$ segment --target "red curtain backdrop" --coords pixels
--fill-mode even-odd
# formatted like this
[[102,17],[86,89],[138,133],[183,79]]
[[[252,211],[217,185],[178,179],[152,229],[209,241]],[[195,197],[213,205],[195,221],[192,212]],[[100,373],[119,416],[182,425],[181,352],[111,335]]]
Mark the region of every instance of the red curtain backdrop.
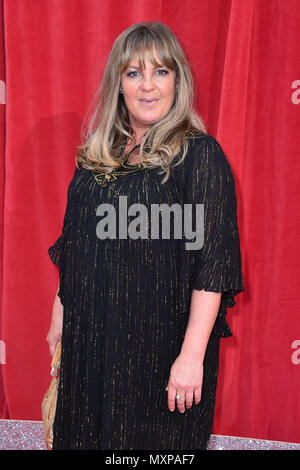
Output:
[[296,442],[300,442],[300,324],[299,178],[300,172],[299,131],[300,125],[300,0],[85,0],[1,0],[1,105],[0,156],[1,160],[0,193],[0,244],[1,318],[0,413],[2,418],[41,420],[40,404],[49,380],[50,357],[45,339],[51,316],[52,305],[58,282],[58,271],[48,257],[47,250],[60,234],[66,203],[66,191],[74,171],[75,146],[80,144],[80,126],[100,79],[107,56],[117,35],[134,23],[153,20],[162,21],[172,28],[186,49],[193,68],[198,89],[198,109],[207,124],[209,132],[220,142],[232,167],[236,184],[245,291],[237,297],[237,305],[228,311],[228,321],[235,336],[221,341],[221,361],[213,433]]

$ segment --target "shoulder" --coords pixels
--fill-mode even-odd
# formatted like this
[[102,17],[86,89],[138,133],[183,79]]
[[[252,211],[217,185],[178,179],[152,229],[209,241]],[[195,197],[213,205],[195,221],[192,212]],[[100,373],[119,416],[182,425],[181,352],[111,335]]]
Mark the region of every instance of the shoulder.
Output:
[[87,174],[87,170],[79,164],[76,164],[74,168],[73,167],[73,172],[70,180],[69,181],[68,191],[69,193],[79,191],[82,185],[84,186],[86,184],[85,179],[85,175]]
[[215,137],[209,134],[201,133],[199,130],[198,133],[191,134],[187,133],[188,145],[188,150],[191,152],[197,152],[201,151],[207,153],[207,152],[216,153],[222,152],[224,153],[220,144]]
[[221,145],[217,139],[211,135],[198,132],[193,135],[188,136],[188,148],[186,156],[186,164],[190,167],[199,169],[203,171],[211,169],[220,169],[226,172],[233,173],[229,162]]
[[86,174],[88,170],[81,165],[80,163],[76,163],[73,174],[72,181],[76,181],[78,178],[82,177],[82,175]]

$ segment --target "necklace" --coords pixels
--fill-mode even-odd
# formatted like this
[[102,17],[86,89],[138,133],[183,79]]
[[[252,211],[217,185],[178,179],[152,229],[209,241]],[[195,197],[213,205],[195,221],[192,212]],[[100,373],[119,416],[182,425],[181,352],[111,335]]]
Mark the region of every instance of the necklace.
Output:
[[[110,182],[114,181],[120,176],[139,171],[140,170],[146,168],[147,165],[143,162],[134,164],[129,163],[128,160],[133,151],[140,146],[138,145],[134,145],[127,155],[125,160],[121,163],[120,167],[113,170],[107,174],[105,174],[101,171],[96,169],[92,171],[94,177],[96,182],[101,186],[106,186]],[[122,156],[128,142],[123,143],[120,148],[119,157]]]

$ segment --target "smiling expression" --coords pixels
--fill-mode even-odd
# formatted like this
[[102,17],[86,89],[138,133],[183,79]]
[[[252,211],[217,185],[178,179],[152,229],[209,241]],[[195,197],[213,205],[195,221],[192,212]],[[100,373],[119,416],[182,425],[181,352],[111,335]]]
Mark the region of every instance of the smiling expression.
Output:
[[[121,83],[123,95],[128,112],[131,125],[137,135],[145,131],[153,124],[165,117],[171,109],[174,100],[175,82],[175,72],[163,65],[158,66],[153,64],[147,56],[144,62],[145,68],[140,67],[135,57],[131,60],[127,69],[122,72],[121,79]],[[154,54],[155,59],[159,65],[161,62],[156,53]]]

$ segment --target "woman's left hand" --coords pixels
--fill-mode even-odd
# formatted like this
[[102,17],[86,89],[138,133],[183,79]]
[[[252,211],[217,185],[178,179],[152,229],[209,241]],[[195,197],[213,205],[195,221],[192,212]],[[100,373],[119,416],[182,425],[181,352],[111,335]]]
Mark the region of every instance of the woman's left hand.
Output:
[[[195,356],[185,353],[181,353],[177,358],[171,367],[169,381],[166,389],[168,392],[168,406],[170,411],[174,411],[177,403],[178,410],[182,413],[187,409],[191,408],[194,402],[195,404],[199,404],[201,400],[201,396],[203,376],[203,362]],[[176,395],[180,395],[180,399],[176,399]]]

